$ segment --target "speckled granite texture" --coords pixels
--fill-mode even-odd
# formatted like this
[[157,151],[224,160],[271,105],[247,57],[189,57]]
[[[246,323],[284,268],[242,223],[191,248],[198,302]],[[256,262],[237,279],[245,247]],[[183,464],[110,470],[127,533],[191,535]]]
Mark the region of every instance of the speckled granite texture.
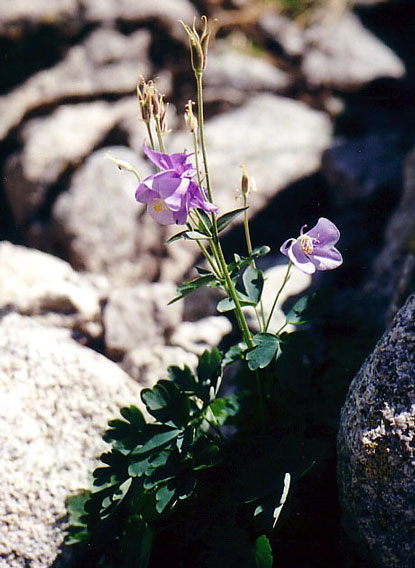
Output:
[[378,565],[383,568],[408,567],[415,566],[415,360],[415,294],[412,294],[395,318],[390,329],[384,334],[352,383],[342,413],[338,444],[339,464],[338,468],[340,488],[346,523],[351,530],[358,530],[360,535],[368,544]]

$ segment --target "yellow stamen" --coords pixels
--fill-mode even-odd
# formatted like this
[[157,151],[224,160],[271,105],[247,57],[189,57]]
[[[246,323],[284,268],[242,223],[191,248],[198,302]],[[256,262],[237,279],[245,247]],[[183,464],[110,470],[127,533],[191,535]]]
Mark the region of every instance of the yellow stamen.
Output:
[[152,207],[155,212],[159,213],[164,210],[166,210],[168,209],[166,205],[162,199],[154,199],[154,201]]
[[316,240],[311,237],[307,235],[304,235],[299,238],[300,242],[302,251],[306,254],[312,254],[314,248],[313,241]]

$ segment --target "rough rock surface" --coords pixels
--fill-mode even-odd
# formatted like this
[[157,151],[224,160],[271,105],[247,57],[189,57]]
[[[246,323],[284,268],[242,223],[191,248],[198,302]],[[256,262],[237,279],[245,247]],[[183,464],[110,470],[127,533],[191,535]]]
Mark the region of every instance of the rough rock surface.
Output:
[[182,347],[188,351],[200,355],[204,352],[203,351],[219,344],[223,337],[232,331],[232,326],[229,320],[223,316],[210,316],[195,322],[182,322],[173,333],[170,340],[172,344]]
[[151,68],[148,56],[150,41],[150,33],[146,30],[139,30],[126,36],[114,30],[101,28],[91,33],[84,42],[71,48],[64,59],[51,68],[39,72],[31,77],[21,85],[0,98],[0,141],[4,138],[10,130],[17,126],[28,112],[72,98],[80,99],[93,96],[130,94],[134,92],[138,75],[148,76]]
[[229,47],[225,42],[217,42],[209,55],[209,63],[204,74],[205,94],[205,101],[226,100],[232,103],[239,104],[251,93],[265,91],[281,92],[289,86],[290,80],[287,74],[263,58],[250,55]]
[[[328,116],[321,112],[313,110],[301,102],[269,94],[255,95],[242,107],[214,118],[207,122],[205,130],[212,184],[215,198],[221,213],[237,207],[235,190],[240,187],[241,165],[245,164],[249,174],[255,178],[258,191],[250,196],[250,212],[255,213],[281,190],[291,183],[316,171],[319,167],[323,150],[329,145],[331,126]],[[179,133],[170,137],[169,146],[171,151],[182,151],[186,147],[191,147],[190,135],[186,133]]]
[[415,149],[406,158],[404,169],[404,191],[400,202],[389,221],[385,231],[383,247],[373,264],[371,272],[365,287],[365,293],[374,295],[377,300],[382,306],[382,313],[386,313],[386,318],[389,322],[410,292],[415,291]]
[[181,321],[183,312],[183,306],[181,302],[177,302],[169,306],[167,304],[175,295],[175,286],[170,283],[152,283],[150,284],[141,284],[134,287],[115,290],[110,294],[104,313],[105,340],[107,352],[111,357],[118,357],[137,347],[150,346],[164,343]]
[[66,497],[88,486],[90,472],[95,463],[95,459],[104,449],[101,434],[108,420],[118,415],[119,407],[128,404],[138,404],[138,386],[117,366],[100,355],[67,338],[64,332],[36,324],[29,318],[11,313],[0,322],[0,381],[2,396],[0,412],[0,479],[2,490],[0,500],[0,565],[5,568],[23,568],[27,566],[46,568],[51,566],[58,553],[63,537]]
[[149,165],[126,147],[108,147],[94,152],[72,178],[70,188],[57,199],[53,210],[54,226],[56,237],[64,249],[70,261],[75,267],[98,273],[103,272],[109,275],[112,280],[121,284],[139,279],[151,280],[157,272],[157,260],[151,255],[153,245],[159,249],[163,244],[162,229],[147,216],[133,198],[137,182],[135,176],[128,172],[120,172],[114,163],[105,156],[109,151],[113,156],[132,163],[144,177],[150,173]]
[[196,355],[187,351],[181,347],[164,345],[147,346],[136,347],[126,354],[121,363],[121,367],[134,379],[141,385],[145,387],[152,387],[158,380],[168,378],[168,366],[177,366],[182,368],[186,365],[193,369],[197,368],[198,359]]
[[107,285],[106,280],[102,277],[93,281],[88,277],[75,272],[68,263],[51,255],[2,241],[0,245],[0,311],[14,310],[23,315],[31,315],[51,324],[78,330],[94,336],[102,333],[100,300]]
[[191,2],[187,0],[164,0],[161,2],[150,2],[147,0],[101,0],[97,3],[96,0],[81,0],[86,21],[90,22],[103,24],[118,21],[132,23],[155,20],[161,23],[174,38],[187,42],[187,37],[182,26],[178,25],[178,21],[181,20],[188,24],[192,23],[193,17],[197,16],[197,11]]
[[136,101],[132,97],[115,104],[100,101],[70,105],[63,105],[46,117],[33,119],[26,123],[21,136],[24,144],[22,152],[12,155],[7,161],[4,169],[5,191],[16,222],[21,225],[43,205],[49,189],[68,169],[79,165],[117,124],[126,116],[131,116],[134,110],[137,117],[139,111]]
[[303,30],[298,24],[286,17],[280,14],[272,12],[267,12],[259,17],[258,22],[260,28],[266,35],[270,39],[276,42],[289,57],[300,57],[303,53],[305,49],[305,40]]
[[344,510],[352,532],[357,528],[361,536],[369,545],[379,567],[392,568],[415,565],[415,514],[413,505],[415,501],[415,334],[415,296],[413,293],[394,319],[391,329],[386,332],[351,384],[345,404],[342,410],[338,446],[339,461],[338,472]]
[[395,53],[364,27],[356,16],[350,13],[344,13],[343,15],[326,22],[320,22],[312,26],[305,32],[306,48],[302,64],[302,70],[310,85],[322,85],[332,88],[344,90],[354,90],[371,81],[382,77],[395,78],[402,78],[405,73],[405,66]]
[[74,25],[79,16],[79,4],[78,0],[36,0],[14,0],[11,2],[4,2],[0,4],[0,35],[13,38],[17,36],[21,36],[25,31],[33,29],[41,25],[45,25],[63,28],[67,28],[68,24]]

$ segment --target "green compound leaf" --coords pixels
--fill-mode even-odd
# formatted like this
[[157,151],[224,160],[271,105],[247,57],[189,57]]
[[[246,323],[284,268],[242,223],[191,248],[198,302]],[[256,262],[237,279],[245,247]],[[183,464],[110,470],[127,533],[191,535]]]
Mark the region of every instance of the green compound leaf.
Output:
[[145,424],[144,416],[138,408],[132,405],[133,406],[122,408],[120,411],[121,416],[126,420],[115,419],[108,422],[109,429],[105,433],[103,437],[106,442],[113,443],[115,449],[125,453],[134,448],[139,443],[141,430]]
[[141,397],[143,402],[146,406],[148,412],[157,420],[163,423],[171,422],[176,426],[181,427],[186,425],[188,421],[190,413],[190,404],[189,399],[173,382],[166,380],[161,380],[151,389],[144,389],[141,393]]
[[166,244],[169,244],[180,239],[193,240],[208,240],[212,238],[210,233],[207,233],[201,226],[199,231],[193,230],[185,230],[178,233],[174,235],[166,241]]
[[256,539],[254,556],[255,558],[255,568],[272,568],[273,562],[273,558],[271,546],[268,539],[265,535],[261,535]]
[[280,341],[279,337],[269,333],[258,333],[253,338],[254,348],[246,354],[249,369],[253,371],[255,370],[264,368],[272,361],[276,354],[279,346]]
[[231,346],[224,356],[222,362],[223,367],[228,365],[237,361],[243,360],[247,347],[244,342],[241,342],[236,345]]
[[242,279],[245,289],[245,293],[249,300],[253,305],[257,305],[260,300],[263,288],[264,282],[263,272],[249,265],[243,274]]
[[202,233],[206,232],[206,230],[210,232],[212,228],[212,224],[210,218],[207,214],[203,209],[198,209],[198,215],[201,217],[202,221],[199,220],[198,225],[198,230]]
[[226,213],[218,218],[217,221],[217,226],[218,232],[220,232],[226,228],[231,223],[233,219],[244,211],[248,209],[248,207],[242,207],[244,208],[239,208]]
[[177,291],[178,295],[167,303],[169,305],[173,303],[190,294],[199,288],[205,286],[212,284],[216,279],[213,274],[209,273],[198,277],[190,281],[185,282],[178,286]]
[[163,485],[156,493],[156,511],[160,514],[171,504],[175,496],[176,492],[174,488],[170,489],[167,485]]
[[170,366],[168,369],[168,375],[171,381],[177,385],[182,391],[188,394],[198,394],[199,389],[199,385],[196,378],[190,368],[187,365],[182,369],[177,366]]
[[201,384],[206,387],[212,387],[216,388],[217,383],[221,376],[221,368],[222,356],[220,351],[216,347],[210,351],[206,349],[200,357],[198,366],[197,367],[197,375]]
[[227,419],[231,417],[236,415],[239,409],[238,397],[235,394],[230,396],[221,398],[217,398],[210,403],[209,408],[213,414],[215,418],[215,422],[217,425],[221,425],[225,424]]
[[313,299],[313,295],[308,295],[300,298],[289,311],[286,315],[286,323],[294,325],[301,325],[307,323],[311,314],[308,314]]
[[166,241],[166,244],[169,244],[182,238],[184,238],[187,232],[187,230],[184,230],[174,235]]
[[132,453],[132,456],[145,454],[158,448],[161,448],[169,444],[171,441],[176,439],[182,431],[181,429],[166,429],[156,424],[150,426],[153,426],[154,435],[148,439],[148,441],[141,446],[137,447]]
[[241,257],[235,253],[234,257],[234,261],[228,265],[228,270],[232,277],[235,276],[238,271],[252,263],[252,261],[269,253],[271,249],[265,245],[264,246],[258,247],[254,249],[249,256],[245,257]]
[[202,240],[211,239],[211,236],[203,232],[197,231],[187,231],[184,237],[187,239],[192,240]]
[[90,491],[85,490],[78,494],[69,497],[66,504],[68,513],[69,527],[65,540],[65,545],[76,545],[87,541],[89,536],[85,520],[85,513],[84,505],[90,497]]

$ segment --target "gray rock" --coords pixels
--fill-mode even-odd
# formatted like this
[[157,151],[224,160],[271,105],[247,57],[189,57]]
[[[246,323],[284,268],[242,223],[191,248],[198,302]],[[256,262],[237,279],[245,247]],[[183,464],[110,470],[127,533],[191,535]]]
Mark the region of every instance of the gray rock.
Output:
[[168,378],[168,366],[176,366],[182,368],[186,365],[192,369],[197,368],[198,359],[196,355],[187,351],[181,347],[164,345],[154,345],[152,346],[136,347],[126,354],[121,363],[121,367],[134,379],[144,387],[152,387],[158,380]]
[[98,354],[76,343],[59,330],[44,327],[35,323],[29,318],[10,313],[0,323],[0,386],[2,394],[0,413],[0,480],[2,489],[0,499],[0,565],[9,568],[23,568],[27,566],[49,568],[57,556],[64,534],[65,501],[71,495],[89,486],[89,478],[97,456],[105,449],[101,434],[108,420],[117,417],[120,406],[140,403],[137,385],[116,365]]
[[225,41],[215,43],[214,48],[210,51],[208,65],[204,75],[205,91],[205,101],[224,100],[233,103],[240,104],[251,93],[266,91],[280,92],[288,87],[290,82],[288,75],[263,58],[253,56],[229,47]]
[[364,288],[364,293],[372,295],[381,306],[381,313],[386,314],[386,318],[389,323],[409,293],[415,291],[415,153],[414,149],[408,156],[405,162],[404,173],[404,190],[400,203],[388,222],[385,231],[383,247],[374,262],[371,271]]
[[0,36],[8,37],[12,39],[19,37],[28,30],[32,30],[42,25],[57,27],[67,32],[69,26],[74,31],[79,29],[79,5],[78,0],[14,0],[11,2],[4,2],[0,4]]
[[291,57],[300,57],[305,50],[305,40],[302,28],[296,23],[283,15],[273,12],[268,11],[258,18],[258,24],[262,32],[264,32],[268,38],[278,43],[286,54]]
[[[322,153],[328,146],[331,133],[331,124],[327,114],[313,110],[303,103],[271,94],[260,94],[253,97],[242,107],[215,117],[206,123],[206,136],[209,165],[214,196],[221,213],[238,207],[235,190],[240,187],[241,165],[245,164],[249,174],[255,178],[258,191],[250,195],[250,212],[254,213],[260,210],[280,191],[288,185],[316,171],[320,167]],[[190,134],[179,133],[171,136],[169,144],[170,151],[183,151],[183,148],[192,148]]]
[[113,104],[102,101],[72,105],[63,105],[46,117],[33,119],[26,123],[22,132],[23,150],[19,153],[12,155],[6,162],[4,170],[4,188],[17,225],[25,223],[43,204],[49,190],[69,168],[73,168],[81,163],[116,125],[135,112],[136,118],[139,112],[136,100],[132,97]]
[[150,41],[150,33],[146,30],[140,30],[128,36],[123,35],[115,30],[102,28],[91,33],[83,44],[72,47],[64,59],[53,67],[39,72],[7,94],[0,97],[0,140],[6,137],[9,131],[19,125],[28,112],[72,98],[80,99],[93,96],[130,94],[134,91],[139,75],[148,76],[150,72],[148,53]]
[[107,353],[112,357],[118,357],[137,347],[163,345],[182,320],[183,307],[181,302],[177,302],[169,306],[167,304],[175,295],[175,286],[170,283],[140,284],[134,287],[115,290],[111,293],[104,311],[105,343]]
[[104,296],[107,284],[104,278],[93,281],[86,276],[76,273],[68,263],[51,255],[3,241],[0,245],[0,313],[9,310],[14,310],[21,314],[34,316],[45,323],[56,326],[66,327],[95,337],[102,334],[100,299]]
[[343,90],[354,90],[373,80],[381,78],[401,78],[405,73],[404,65],[397,55],[363,26],[358,18],[348,11],[339,17],[312,25],[305,32],[306,47],[302,64],[302,70],[309,84],[316,86],[323,86]]
[[387,135],[371,135],[364,138],[346,141],[338,141],[330,148],[324,152],[322,162],[322,169],[325,176],[334,189],[332,193],[335,203],[340,206],[352,201],[364,200],[373,195],[379,188],[384,187],[394,182],[400,175],[402,158],[401,153],[396,135],[391,134]]
[[172,335],[170,340],[172,344],[184,348],[186,351],[200,355],[206,350],[218,345],[225,335],[231,332],[232,326],[228,318],[221,316],[208,316],[196,322],[183,322],[177,327]]
[[187,36],[179,22],[181,20],[188,24],[192,23],[194,17],[198,15],[197,11],[190,1],[186,0],[163,0],[163,2],[148,2],[148,0],[101,0],[97,2],[94,0],[81,0],[81,4],[83,8],[86,21],[94,23],[110,23],[117,21],[132,23],[155,20],[162,24],[167,30],[170,35],[176,39],[187,42]]
[[162,229],[147,215],[143,214],[143,208],[135,202],[134,196],[137,180],[133,174],[119,171],[113,162],[106,157],[108,150],[114,157],[131,162],[144,177],[150,173],[149,165],[127,148],[121,146],[104,148],[92,154],[74,176],[68,190],[59,196],[53,209],[54,227],[55,237],[63,248],[69,260],[75,267],[96,273],[106,273],[117,285],[125,285],[140,279],[151,280],[157,272],[157,261],[152,253],[159,251],[164,242]]
[[415,295],[412,295],[394,319],[391,329],[386,332],[351,384],[345,404],[342,410],[338,446],[339,463],[338,469],[343,508],[350,531],[355,533],[357,528],[360,535],[368,544],[377,562],[377,566],[384,568],[410,567],[415,565],[415,542],[413,537],[415,530],[415,458],[414,451],[415,429],[415,335],[414,321],[415,307]]

